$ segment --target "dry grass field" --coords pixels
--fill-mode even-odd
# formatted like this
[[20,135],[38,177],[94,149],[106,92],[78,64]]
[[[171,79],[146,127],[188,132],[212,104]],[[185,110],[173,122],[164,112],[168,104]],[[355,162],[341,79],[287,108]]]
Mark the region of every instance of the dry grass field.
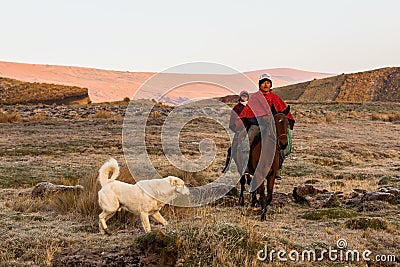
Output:
[[[276,182],[274,200],[268,210],[266,222],[260,222],[258,213],[249,208],[250,195],[246,194],[246,206],[240,208],[236,191],[215,202],[203,207],[191,208],[164,207],[162,212],[170,224],[166,229],[154,224],[152,233],[145,234],[138,218],[122,211],[109,221],[112,236],[101,236],[98,232],[97,177],[97,170],[111,156],[116,158],[122,167],[121,180],[133,181],[125,165],[122,144],[122,131],[123,119],[120,115],[103,112],[93,116],[69,119],[30,119],[18,114],[0,113],[4,118],[0,124],[0,266],[268,266],[400,266],[400,195],[393,193],[395,198],[370,201],[354,197],[355,192],[375,191],[384,186],[400,189],[400,105],[395,103],[352,104],[292,102],[292,110],[297,121],[293,135],[293,152],[285,161],[281,179]],[[161,175],[171,174],[182,177],[190,186],[205,184],[220,176],[229,142],[228,136],[222,128],[207,119],[200,119],[189,123],[182,129],[180,142],[182,153],[189,158],[199,157],[198,142],[206,137],[215,140],[217,156],[211,165],[203,171],[196,173],[182,171],[170,164],[162,153],[160,139],[161,125],[170,108],[157,106],[150,117],[146,133],[147,151],[154,165]],[[337,248],[337,241],[341,238],[347,241],[349,250],[371,250],[374,261],[330,260],[327,256],[321,261],[280,261],[277,257],[277,250],[298,251]],[[68,185],[82,184],[85,189],[80,193],[63,193],[40,198],[31,198],[30,193],[34,185],[43,181]],[[292,194],[294,187],[309,185],[335,193],[336,201],[326,206],[318,205],[320,195],[296,202]],[[257,254],[266,247],[275,252],[273,261],[257,259]],[[388,262],[376,262],[376,255],[397,257]]]

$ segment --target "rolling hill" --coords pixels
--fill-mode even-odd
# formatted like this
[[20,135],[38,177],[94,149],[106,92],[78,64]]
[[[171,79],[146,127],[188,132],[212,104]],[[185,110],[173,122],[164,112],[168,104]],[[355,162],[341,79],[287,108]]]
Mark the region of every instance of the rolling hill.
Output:
[[377,101],[400,102],[400,67],[389,67],[363,72],[347,74],[343,74],[336,76],[299,83],[281,87],[275,90],[276,93],[286,100],[313,101],[339,101],[354,102]]
[[[92,102],[102,102],[122,100],[126,97],[132,97],[137,90],[151,77],[156,73],[149,72],[128,72],[96,69],[88,68],[50,65],[30,64],[7,62],[0,62],[0,77],[6,77],[28,82],[33,82],[58,84],[88,88],[88,93]],[[180,87],[176,89],[169,91],[166,96],[162,93],[169,89],[171,81],[178,82],[188,80],[222,81],[229,86],[232,90],[239,91],[246,89],[250,91],[256,91],[257,87],[253,85],[243,84],[238,76],[232,75],[202,74],[164,74],[158,85],[146,88],[140,97],[147,98],[161,99],[169,103],[178,103],[190,98],[203,98],[227,95],[232,92],[212,85],[208,87],[201,85]],[[284,68],[251,71],[243,73],[256,83],[260,73],[270,73],[274,80],[274,87],[278,87],[300,82],[332,76],[332,74],[301,71],[299,70]]]
[[35,104],[39,103],[46,104],[86,104],[90,101],[87,88],[83,88],[74,86],[57,85],[53,84],[40,83],[34,82],[36,83],[25,82],[13,79],[0,77],[0,105],[29,104]]
[[[244,89],[254,93],[257,89],[256,85],[259,74],[267,72],[272,75],[276,93],[286,100],[295,100],[307,102],[343,101],[351,102],[380,101],[400,102],[400,67],[391,67],[356,73],[336,75],[303,71],[285,68],[271,69],[251,71],[244,73],[250,80],[244,83],[240,75],[196,74],[184,74],[168,73],[158,74],[156,83],[144,83],[155,73],[145,72],[124,72],[74,67],[54,66],[0,62],[0,77],[16,77],[20,80],[8,78],[0,78],[0,104],[10,104],[41,103],[50,104],[55,103],[62,104],[79,103],[116,101],[133,96],[137,89],[143,86],[136,98],[156,99],[166,103],[174,104],[181,103],[194,98],[212,98],[218,96],[225,96],[224,101],[230,102],[237,98],[231,94]],[[206,80],[212,83],[193,83],[185,84],[187,80],[199,81]],[[183,84],[175,88],[174,84]],[[225,86],[220,86],[221,82]]]

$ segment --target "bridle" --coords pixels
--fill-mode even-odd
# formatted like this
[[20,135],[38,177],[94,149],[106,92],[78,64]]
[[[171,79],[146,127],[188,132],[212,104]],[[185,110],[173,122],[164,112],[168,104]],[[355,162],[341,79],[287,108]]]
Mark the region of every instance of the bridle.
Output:
[[[281,138],[283,136],[287,136],[287,133],[282,133],[284,134],[280,134],[277,138],[278,141],[280,137]],[[275,119],[275,115],[276,116],[280,114],[284,115],[286,118],[286,115],[285,114],[280,112],[281,113],[276,113],[274,116],[274,120]],[[278,147],[278,142],[277,145]],[[279,122],[281,122],[280,120]]]

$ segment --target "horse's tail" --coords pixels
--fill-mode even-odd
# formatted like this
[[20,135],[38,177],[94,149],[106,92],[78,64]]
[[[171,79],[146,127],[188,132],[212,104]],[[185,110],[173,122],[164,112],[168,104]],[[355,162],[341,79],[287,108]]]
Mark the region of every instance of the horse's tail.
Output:
[[[115,181],[118,176],[119,176],[119,167],[117,162],[114,158],[110,158],[107,162],[103,164],[103,165],[99,170],[99,174],[98,179],[101,185],[102,186],[103,186],[108,183]],[[109,179],[109,173],[112,172],[112,175]]]

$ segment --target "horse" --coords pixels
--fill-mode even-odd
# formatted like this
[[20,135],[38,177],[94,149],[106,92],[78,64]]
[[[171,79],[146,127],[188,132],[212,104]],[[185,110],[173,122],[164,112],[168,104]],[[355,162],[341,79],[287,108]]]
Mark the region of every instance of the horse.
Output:
[[[259,202],[261,206],[261,221],[265,221],[267,206],[271,203],[276,174],[279,168],[280,155],[278,151],[285,149],[288,144],[288,127],[289,123],[286,115],[290,112],[290,105],[282,112],[277,112],[272,105],[271,109],[274,119],[276,130],[276,146],[271,167],[266,177],[267,183],[267,197],[265,194],[265,185],[263,180],[262,184],[252,193],[251,207],[255,207],[258,201],[256,195],[259,194],[260,196]],[[261,137],[255,140],[251,147],[247,169],[248,173],[242,175],[240,180],[241,188],[239,199],[240,205],[244,206],[244,193],[246,181],[249,185],[251,181],[250,175],[254,175],[258,166],[262,149],[261,144]],[[266,174],[268,170],[261,170]],[[236,152],[240,154],[240,151]]]

